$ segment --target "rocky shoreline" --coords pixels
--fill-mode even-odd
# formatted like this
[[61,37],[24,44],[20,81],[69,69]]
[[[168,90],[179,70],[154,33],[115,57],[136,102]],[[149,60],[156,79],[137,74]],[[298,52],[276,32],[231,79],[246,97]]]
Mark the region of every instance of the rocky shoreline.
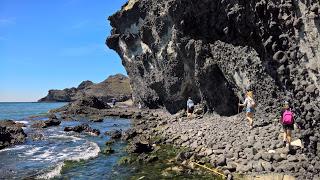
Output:
[[[76,115],[92,117],[88,119],[97,119],[109,116],[114,116],[132,119],[132,128],[125,132],[111,132],[108,134],[113,140],[121,139],[128,142],[127,152],[137,160],[145,163],[157,161],[154,156],[159,147],[168,145],[180,149],[186,150],[177,154],[176,161],[189,168],[194,169],[195,163],[204,164],[217,169],[230,179],[240,175],[244,175],[250,177],[273,174],[277,176],[288,176],[292,178],[303,179],[315,179],[319,178],[320,166],[319,155],[310,153],[303,145],[302,138],[305,131],[301,132],[296,128],[293,133],[293,145],[291,149],[284,147],[282,140],[282,128],[276,115],[269,115],[267,116],[258,110],[255,115],[254,128],[250,129],[247,124],[244,113],[240,113],[236,115],[228,117],[223,116],[213,113],[205,113],[202,106],[197,105],[195,109],[195,113],[193,117],[186,117],[185,111],[181,111],[173,115],[164,109],[138,109],[134,107],[98,109],[91,107],[85,107],[81,106],[81,109],[86,109],[85,114],[78,114]],[[64,116],[73,115],[77,110],[70,104],[63,110],[73,110],[59,112]],[[106,144],[112,144],[111,141]]]
[[148,154],[152,154],[156,146],[167,145],[173,145],[178,148],[186,148],[185,152],[179,154],[175,159],[190,168],[196,168],[194,163],[205,164],[218,169],[230,179],[242,175],[249,177],[257,177],[263,175],[270,178],[281,177],[285,176],[292,179],[319,179],[320,165],[319,156],[312,156],[304,153],[302,145],[298,138],[302,135],[295,130],[293,140],[297,143],[290,149],[283,147],[282,140],[282,129],[279,123],[275,121],[267,124],[262,124],[256,123],[254,129],[250,130],[244,118],[244,114],[240,114],[232,117],[223,117],[213,114],[204,116],[200,115],[193,118],[184,117],[182,112],[173,116],[161,110],[148,111],[141,111],[141,117],[133,120],[133,128],[122,134],[126,137],[131,137],[123,139],[129,140],[128,151],[139,157],[143,154],[148,161]]
[[[58,110],[52,110],[56,115],[50,114],[47,120],[41,123],[37,122],[34,123],[34,128],[43,128],[60,125],[60,121],[74,120],[81,116],[98,123],[106,117],[113,116],[124,118],[132,119],[132,128],[124,132],[120,131],[106,132],[105,135],[110,136],[111,140],[106,143],[106,149],[101,152],[108,154],[113,153],[111,146],[114,142],[120,139],[129,142],[126,150],[132,158],[123,161],[127,164],[138,163],[146,168],[151,165],[164,162],[163,157],[159,157],[159,152],[164,151],[163,147],[173,147],[167,151],[177,149],[176,153],[172,159],[165,159],[174,164],[174,169],[178,167],[179,172],[188,172],[190,176],[197,175],[197,177],[207,177],[207,171],[196,165],[196,163],[215,169],[229,179],[240,177],[255,177],[263,175],[267,175],[273,177],[281,177],[285,176],[292,179],[319,179],[320,166],[319,156],[308,153],[303,146],[300,139],[302,135],[297,129],[293,133],[293,138],[294,144],[290,150],[282,145],[282,128],[275,116],[265,117],[261,114],[257,113],[255,119],[254,128],[250,130],[244,117],[244,113],[229,117],[221,116],[217,114],[203,114],[203,110],[198,105],[192,118],[186,116],[184,110],[178,113],[173,115],[162,109],[148,110],[150,109],[138,109],[134,107],[120,108],[97,109],[92,107],[80,107],[86,110],[84,114],[76,114],[72,111],[62,111],[69,108],[59,108]],[[65,131],[83,132],[98,136],[99,132],[85,124],[75,127],[66,127]],[[158,176],[171,177],[164,169],[157,169],[164,172]],[[26,137],[22,130],[15,129],[19,132],[17,137]],[[13,143],[23,143],[22,138],[19,141],[10,141]],[[11,127],[13,123],[9,123],[8,127]],[[214,174],[213,177],[221,177]],[[172,169],[171,165],[166,167]],[[76,107],[69,105],[68,107]],[[175,170],[173,174],[177,173]]]

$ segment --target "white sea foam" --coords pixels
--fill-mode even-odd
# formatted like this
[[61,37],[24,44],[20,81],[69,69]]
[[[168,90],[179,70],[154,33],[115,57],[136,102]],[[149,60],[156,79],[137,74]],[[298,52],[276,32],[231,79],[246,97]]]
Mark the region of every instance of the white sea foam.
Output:
[[29,122],[27,121],[15,121],[13,122],[18,123],[29,124]]
[[51,171],[42,175],[41,175],[35,178],[40,179],[49,179],[53,178],[57,176],[59,176],[63,166],[64,166],[64,163],[62,162],[58,164],[57,164],[55,168]]
[[83,160],[87,160],[94,157],[98,156],[99,152],[100,152],[100,148],[99,147],[96,143],[92,142],[87,142],[90,146],[84,151],[80,152],[79,155],[68,158],[67,160],[78,161]]
[[10,151],[15,150],[19,150],[24,149],[29,146],[25,145],[18,145],[14,147],[13,147],[0,150],[0,152]]
[[28,156],[29,156],[34,154],[40,150],[41,149],[43,148],[40,147],[35,147],[31,149],[30,149],[23,153]]
[[73,141],[74,142],[81,140],[85,140],[84,139],[77,137],[73,136],[61,135],[51,135],[53,136],[49,136],[49,138],[60,139],[69,139]]
[[[61,152],[54,156],[54,159],[60,161],[56,167],[52,170],[49,172],[44,174],[37,177],[37,179],[49,179],[54,177],[59,176],[64,164],[63,162],[61,163],[61,161],[66,161],[67,160],[74,161],[87,160],[91,158],[97,157],[100,151],[100,150],[99,146],[95,143],[94,142],[86,141],[85,143],[80,146],[76,147],[70,147],[63,150]],[[68,138],[73,140],[71,141],[82,140],[84,139],[70,136],[59,135],[58,138]],[[53,156],[50,156],[50,152],[47,152],[37,157],[40,158],[52,158]],[[55,138],[57,137],[56,135]]]

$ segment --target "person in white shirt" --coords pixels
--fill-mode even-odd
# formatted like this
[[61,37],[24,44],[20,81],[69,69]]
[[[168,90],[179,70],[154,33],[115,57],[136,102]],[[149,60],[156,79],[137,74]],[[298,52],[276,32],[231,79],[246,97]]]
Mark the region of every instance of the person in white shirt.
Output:
[[249,126],[252,130],[253,126],[253,121],[254,109],[256,105],[254,100],[253,97],[253,93],[252,91],[248,91],[246,95],[246,98],[243,104],[239,103],[238,105],[243,107],[246,106],[246,119],[247,119],[249,123]]
[[187,101],[187,117],[191,116],[193,114],[194,108],[194,103],[191,99],[191,97],[189,97]]

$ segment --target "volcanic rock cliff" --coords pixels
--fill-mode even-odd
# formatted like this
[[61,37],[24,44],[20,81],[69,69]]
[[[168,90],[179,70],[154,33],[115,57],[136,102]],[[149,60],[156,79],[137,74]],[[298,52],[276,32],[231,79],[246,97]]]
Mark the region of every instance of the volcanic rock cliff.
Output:
[[113,76],[108,77],[107,79],[100,83],[95,84],[90,81],[84,81],[76,88],[67,88],[63,90],[49,90],[48,95],[45,97],[39,100],[39,102],[69,102],[77,100],[85,96],[93,96],[98,98],[99,100],[107,102],[114,98],[115,98],[119,101],[125,101],[131,98],[131,88],[129,82],[129,78],[121,74],[118,74]]
[[253,89],[258,105],[258,111],[267,117],[278,112],[283,101],[290,101],[297,116],[296,122],[303,128],[303,139],[308,150],[314,155],[320,147],[319,139],[320,115],[319,93],[320,87],[320,40],[319,36],[320,26],[319,1],[313,0],[214,0],[129,0],[120,11],[109,17],[112,27],[112,34],[107,40],[107,45],[119,54],[130,78],[135,102],[140,102],[150,108],[165,107],[169,112],[174,113],[184,108],[187,97],[191,96],[197,103],[202,103],[208,111],[213,111],[224,116],[230,116],[237,113],[237,103],[246,89]]

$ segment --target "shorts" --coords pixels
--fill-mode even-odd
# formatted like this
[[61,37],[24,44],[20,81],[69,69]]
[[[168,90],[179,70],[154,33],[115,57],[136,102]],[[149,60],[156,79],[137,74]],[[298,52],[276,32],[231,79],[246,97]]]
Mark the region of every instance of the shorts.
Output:
[[188,106],[187,111],[187,113],[193,113],[194,109],[194,107],[190,107],[190,109]]
[[294,130],[294,124],[288,125],[282,124],[283,128],[283,130]]
[[248,112],[253,113],[254,111],[254,109],[252,108],[246,108],[246,112]]

